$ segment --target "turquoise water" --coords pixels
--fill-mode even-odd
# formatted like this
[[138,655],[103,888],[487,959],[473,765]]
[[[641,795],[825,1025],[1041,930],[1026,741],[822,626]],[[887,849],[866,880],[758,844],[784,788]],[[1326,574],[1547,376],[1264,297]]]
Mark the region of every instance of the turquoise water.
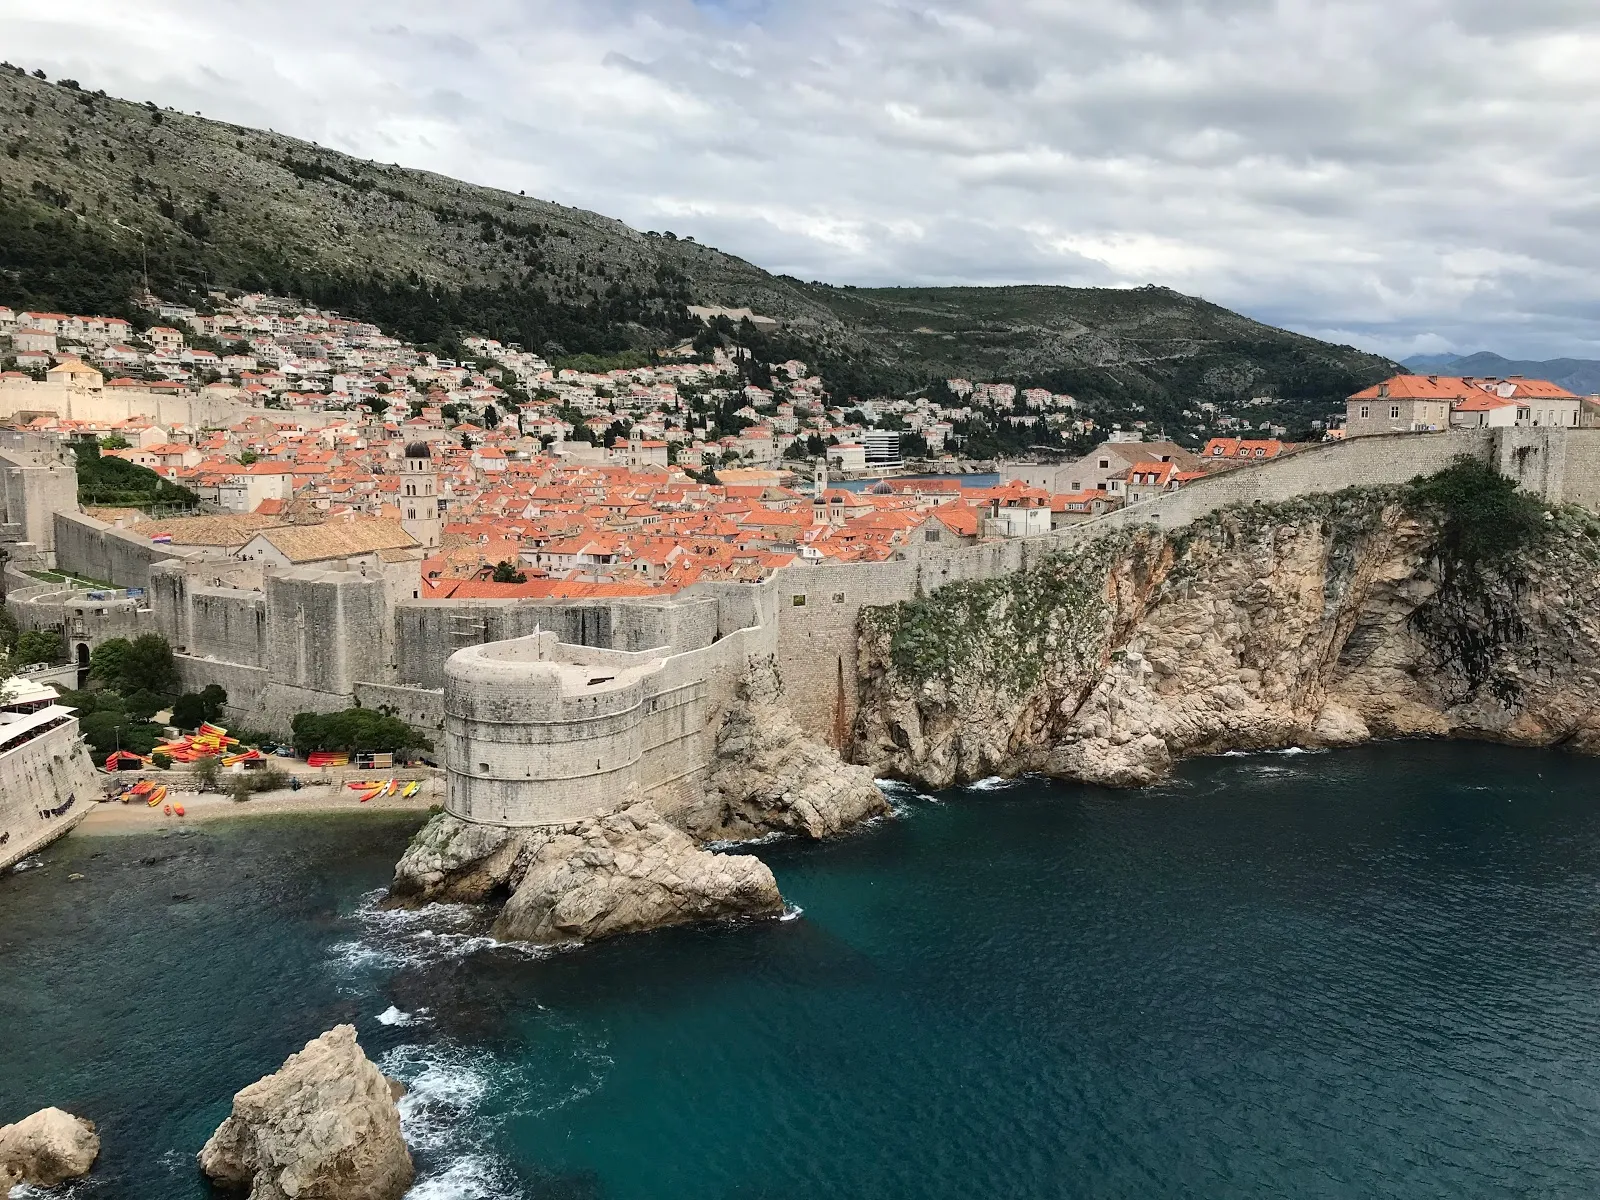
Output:
[[834,844],[760,846],[800,916],[789,921],[671,931],[550,955],[490,946],[469,909],[382,914],[371,903],[410,827],[380,820],[233,823],[184,837],[70,838],[0,887],[0,1121],[53,1102],[100,1121],[106,1148],[93,1185],[76,1194],[146,1200],[205,1196],[191,1159],[238,1089],[335,1021],[354,1020],[369,1054],[413,1084],[404,1115],[423,1173],[415,1197],[742,1197],[1589,1196],[1600,1177],[1600,763],[1484,746],[1405,744],[1337,754],[1228,757],[1189,764],[1173,785],[1127,794],[1031,781],[925,797],[897,790],[901,817]]

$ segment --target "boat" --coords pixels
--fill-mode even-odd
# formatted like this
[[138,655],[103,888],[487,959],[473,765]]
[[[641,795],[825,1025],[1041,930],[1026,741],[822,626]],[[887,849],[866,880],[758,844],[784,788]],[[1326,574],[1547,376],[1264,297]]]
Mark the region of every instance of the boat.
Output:
[[422,782],[418,781],[411,781],[405,787],[401,793],[401,798],[409,798],[415,795],[420,788]]
[[185,816],[185,808],[181,803],[173,806],[177,816],[181,817]]
[[163,805],[163,814],[171,817],[173,810],[171,804]]
[[149,795],[147,801],[147,805],[153,808],[161,804],[165,798],[168,790],[166,786],[162,785],[154,789]]

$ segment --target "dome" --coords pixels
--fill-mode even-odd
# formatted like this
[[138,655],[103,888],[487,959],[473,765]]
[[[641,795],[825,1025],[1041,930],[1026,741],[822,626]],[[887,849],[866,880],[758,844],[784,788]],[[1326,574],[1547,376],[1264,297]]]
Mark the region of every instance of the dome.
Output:
[[409,459],[431,459],[431,451],[427,442],[417,441],[406,444],[403,456]]

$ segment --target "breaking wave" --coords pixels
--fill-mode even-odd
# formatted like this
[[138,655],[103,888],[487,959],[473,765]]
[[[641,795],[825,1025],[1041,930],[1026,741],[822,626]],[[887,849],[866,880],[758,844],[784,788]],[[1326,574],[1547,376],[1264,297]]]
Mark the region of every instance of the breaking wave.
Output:
[[330,954],[339,967],[352,973],[426,966],[483,952],[504,953],[527,957],[545,957],[550,951],[520,943],[500,942],[486,933],[492,916],[488,909],[468,904],[434,903],[415,909],[383,908],[384,888],[365,894],[352,917],[361,931],[358,937],[331,945]]
[[536,1118],[591,1094],[602,1085],[613,1060],[602,1052],[578,1047],[566,1061],[544,1057],[509,1060],[447,1041],[434,1044],[409,1044],[395,1047],[378,1060],[382,1072],[405,1083],[409,1089],[398,1105],[403,1133],[418,1165],[418,1176],[406,1200],[520,1200],[529,1193],[512,1166],[495,1148],[494,1139],[501,1126],[514,1119]]

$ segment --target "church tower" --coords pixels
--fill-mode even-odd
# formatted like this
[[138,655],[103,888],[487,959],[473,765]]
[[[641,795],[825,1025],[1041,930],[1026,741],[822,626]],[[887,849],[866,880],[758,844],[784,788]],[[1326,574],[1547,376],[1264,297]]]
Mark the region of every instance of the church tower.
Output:
[[436,489],[436,477],[429,444],[418,441],[405,446],[399,501],[403,528],[424,547],[431,550],[440,546],[442,539],[442,526]]

